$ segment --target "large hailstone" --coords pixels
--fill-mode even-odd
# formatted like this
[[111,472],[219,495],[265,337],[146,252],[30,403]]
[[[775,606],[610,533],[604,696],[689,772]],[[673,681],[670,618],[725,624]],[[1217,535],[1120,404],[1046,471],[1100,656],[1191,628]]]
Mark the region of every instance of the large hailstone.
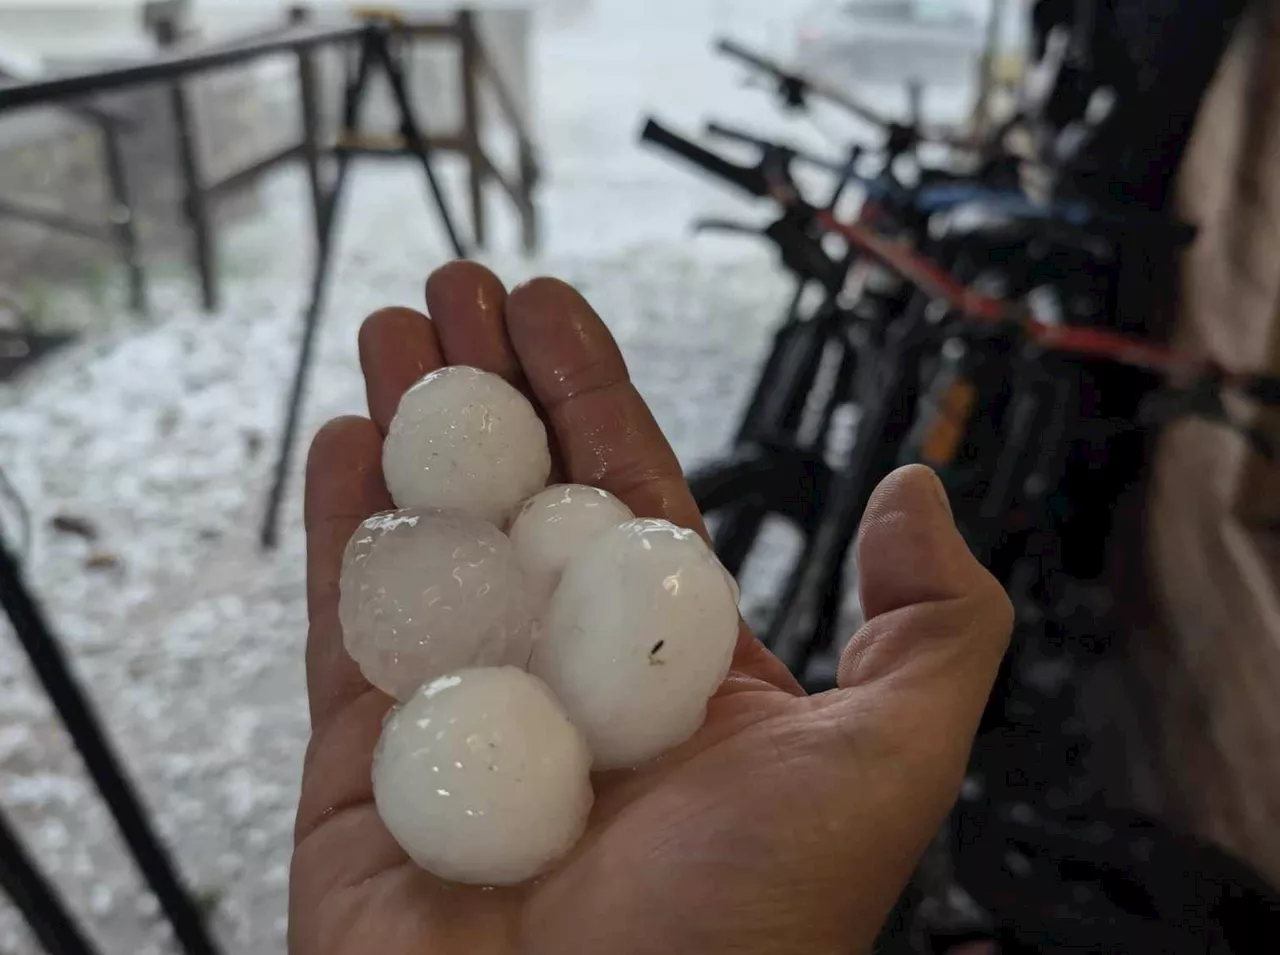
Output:
[[516,668],[469,669],[434,680],[388,718],[373,759],[373,789],[378,812],[392,835],[418,865],[445,879],[472,884],[505,885],[518,883],[537,875],[568,851],[583,833],[593,798],[589,777],[591,756],[583,739],[542,681]]
[[387,486],[397,507],[432,507],[461,510],[501,526],[518,504],[547,484],[551,463],[545,427],[527,398],[499,376],[464,366],[449,366],[430,373],[404,393],[383,446],[383,470]]
[[543,637],[536,643],[530,670],[545,680],[588,741],[597,770],[639,765],[690,738],[705,720],[707,702],[727,676],[740,625],[735,599],[723,568],[701,538],[693,532],[660,520],[635,520],[620,525],[599,536],[569,562],[548,610]]
[[420,685],[444,673],[469,666],[527,665],[534,633],[523,575],[516,561],[508,538],[490,523],[458,512],[413,508],[377,515],[365,521],[347,544],[341,573],[339,610],[346,648],[371,684],[403,701]]
[[598,536],[618,525],[634,518],[633,512],[618,499],[604,490],[580,484],[562,484],[549,487],[535,495],[523,504],[509,531],[517,559],[526,573],[532,591],[541,601],[549,600],[569,560]]

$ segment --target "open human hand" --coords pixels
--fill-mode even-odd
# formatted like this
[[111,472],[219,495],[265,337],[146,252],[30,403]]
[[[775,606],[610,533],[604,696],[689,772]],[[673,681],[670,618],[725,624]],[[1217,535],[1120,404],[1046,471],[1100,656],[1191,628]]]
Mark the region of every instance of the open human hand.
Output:
[[308,464],[306,499],[309,630],[307,668],[312,727],[298,812],[290,892],[289,946],[292,955],[635,955],[648,954],[820,955],[865,951],[957,793],[977,724],[1011,631],[1012,610],[1000,586],[972,557],[954,526],[941,484],[925,467],[902,468],[881,484],[867,512],[858,544],[865,623],[840,661],[840,689],[809,697],[743,625],[731,674],[709,705],[707,723],[691,740],[645,767],[595,775],[596,800],[586,835],[551,873],[522,887],[491,889],[445,883],[412,864],[377,817],[370,780],[373,749],[392,700],[369,685],[344,650],[338,615],[338,583],[343,547],[365,517],[393,507],[381,475],[381,441],[403,392],[424,374],[446,364],[465,364],[501,374],[527,392],[549,423],[560,479],[599,486],[621,498],[636,513],[706,532],[676,458],[635,387],[608,329],[573,288],[541,278],[507,293],[491,272],[460,261],[436,271],[427,283],[428,316],[404,308],[381,311],[365,322],[359,341],[371,417],[332,420],[315,438]]

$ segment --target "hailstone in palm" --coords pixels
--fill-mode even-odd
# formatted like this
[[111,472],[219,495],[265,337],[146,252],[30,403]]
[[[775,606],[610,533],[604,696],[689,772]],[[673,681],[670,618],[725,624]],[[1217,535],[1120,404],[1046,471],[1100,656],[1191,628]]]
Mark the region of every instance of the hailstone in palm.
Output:
[[508,538],[492,525],[469,514],[411,507],[366,519],[347,544],[341,573],[339,611],[346,649],[373,685],[400,700],[407,699],[421,684],[449,671],[472,666],[527,665],[534,636],[524,578]]
[[383,446],[383,471],[388,488],[397,507],[432,507],[460,510],[501,526],[522,501],[545,486],[551,465],[546,429],[529,400],[500,376],[464,366],[450,366],[429,373],[403,395]]
[[598,536],[569,561],[546,616],[545,631],[535,645],[530,671],[545,680],[587,740],[597,769],[634,766],[658,756],[692,736],[705,720],[707,703],[727,676],[740,627],[735,597],[723,567],[697,533],[661,520],[633,520],[617,526]]
[[601,534],[635,517],[630,509],[618,499],[604,490],[580,484],[563,484],[550,486],[524,502],[509,531],[516,556],[529,580],[531,591],[542,600],[549,600],[569,560]]
[[346,648],[371,683],[401,701],[385,722],[372,767],[375,802],[385,826],[416,863],[444,879],[483,885],[517,884],[546,871],[582,836],[592,804],[591,770],[638,766],[689,739],[705,721],[707,705],[728,673],[739,630],[736,585],[698,534],[661,520],[637,520],[625,504],[602,490],[572,483],[545,488],[551,465],[546,429],[530,402],[502,378],[473,368],[449,367],[428,374],[403,396],[383,446],[383,472],[397,510],[366,519],[348,544],[342,564],[339,609]]
[[583,832],[594,797],[589,779],[590,755],[582,737],[542,681],[516,668],[467,669],[426,684],[387,720],[373,759],[373,789],[378,812],[391,834],[417,864],[442,878],[470,884],[504,885],[520,883],[544,871],[571,848]]

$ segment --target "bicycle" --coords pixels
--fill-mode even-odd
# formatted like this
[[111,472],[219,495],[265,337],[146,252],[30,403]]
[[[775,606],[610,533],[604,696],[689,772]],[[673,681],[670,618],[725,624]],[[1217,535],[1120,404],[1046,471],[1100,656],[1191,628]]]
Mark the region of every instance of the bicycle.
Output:
[[[837,234],[852,249],[892,270],[917,291],[905,313],[889,324],[884,351],[877,355],[880,379],[868,390],[853,452],[843,467],[831,468],[814,445],[758,448],[725,465],[694,475],[692,483],[703,510],[713,514],[746,500],[792,519],[806,535],[809,547],[793,573],[779,612],[765,633],[766,642],[791,666],[800,668],[816,649],[830,646],[845,554],[875,483],[901,461],[900,448],[916,418],[917,399],[922,390],[921,367],[949,338],[1024,358],[1034,369],[1042,352],[1070,355],[1073,361],[1098,361],[1164,377],[1175,374],[1195,380],[1185,412],[1211,412],[1220,419],[1229,420],[1220,402],[1220,387],[1231,386],[1261,401],[1276,401],[1275,380],[1230,374],[1205,362],[1105,328],[1050,324],[1035,317],[1024,302],[979,291],[946,268],[906,244],[882,236],[865,224],[840,221],[829,209],[812,206],[801,197],[784,164],[771,161],[752,168],[735,164],[650,121],[641,136],[647,141],[662,146],[753,195],[775,199],[783,208],[783,221],[813,242],[819,234]],[[1260,435],[1237,423],[1258,444],[1264,444]]]

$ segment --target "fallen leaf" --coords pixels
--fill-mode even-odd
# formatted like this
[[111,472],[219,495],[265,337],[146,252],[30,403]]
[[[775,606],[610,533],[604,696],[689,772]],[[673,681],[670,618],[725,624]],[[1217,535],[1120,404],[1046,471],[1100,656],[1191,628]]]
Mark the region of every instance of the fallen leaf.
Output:
[[98,539],[99,535],[98,529],[89,519],[75,515],[67,514],[58,514],[53,517],[50,522],[51,527],[57,532],[78,536],[88,541],[94,541]]
[[99,549],[91,552],[85,559],[85,568],[91,570],[118,570],[123,568],[123,561],[119,556],[109,551]]

